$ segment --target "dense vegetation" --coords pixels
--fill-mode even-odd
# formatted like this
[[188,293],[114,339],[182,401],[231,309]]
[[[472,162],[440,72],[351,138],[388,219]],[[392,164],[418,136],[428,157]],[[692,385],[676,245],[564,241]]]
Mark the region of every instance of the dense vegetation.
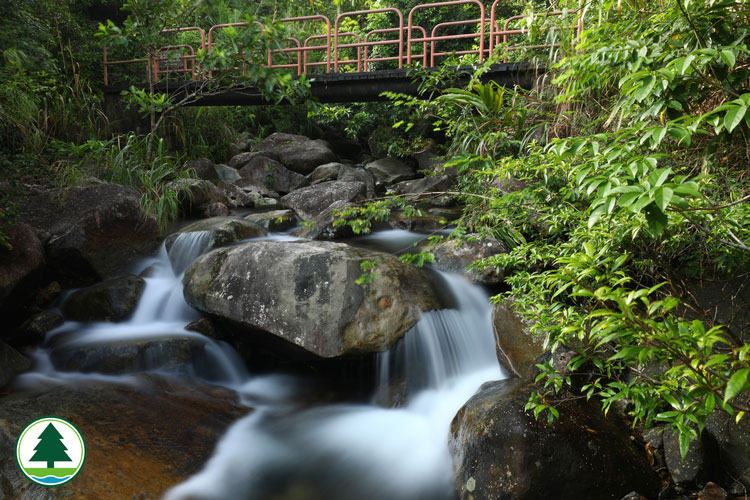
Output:
[[[570,17],[546,18],[530,14],[548,6],[535,2],[511,4],[506,13],[526,12],[531,37],[555,43],[553,50],[515,51],[508,55],[519,60],[540,59],[549,70],[534,90],[527,92],[478,83],[486,65],[475,65],[471,84],[437,95],[436,86],[452,76],[450,71],[426,74],[414,69],[424,88],[423,99],[391,94],[391,103],[327,107],[303,101],[282,109],[184,109],[150,89],[129,91],[130,102],[148,119],[147,134],[115,135],[102,112],[100,46],[93,33],[128,54],[140,46],[152,57],[161,44],[154,39],[165,24],[213,24],[258,18],[273,27],[273,20],[322,10],[331,18],[341,11],[390,5],[408,10],[416,0],[341,0],[337,2],[257,2],[250,13],[239,0],[216,0],[208,2],[128,0],[122,3],[85,0],[21,0],[5,6],[0,24],[7,36],[0,61],[5,78],[0,81],[0,181],[72,185],[92,176],[132,185],[142,191],[144,205],[166,220],[177,215],[175,197],[166,184],[180,175],[183,159],[207,156],[219,161],[227,160],[227,146],[241,130],[261,137],[272,131],[306,132],[316,125],[337,127],[352,138],[378,140],[389,154],[404,156],[436,136],[447,164],[460,170],[458,190],[466,208],[455,236],[478,233],[500,239],[510,251],[475,264],[504,269],[509,291],[495,299],[510,297],[550,347],[572,349],[576,354],[564,371],[547,364],[537,380],[545,386],[527,407],[538,415],[556,416],[555,398],[565,386],[573,386],[586,397],[598,397],[606,410],[622,401],[635,422],[672,424],[680,433],[683,452],[713,411],[727,411],[739,419],[750,409],[739,395],[749,389],[750,343],[711,319],[691,297],[690,279],[746,275],[750,253],[750,57],[747,45],[750,13],[745,2],[732,0],[635,2],[600,0],[583,4],[586,32],[574,44],[569,30],[544,30],[554,24],[571,25]],[[285,35],[281,26],[265,34],[237,32],[233,50],[210,62],[213,68],[232,68],[247,43],[279,44]],[[306,89],[282,74],[261,71],[253,74],[270,99],[298,98]],[[365,218],[387,215],[387,201],[346,214],[358,228],[366,225]],[[12,219],[13,207],[0,201],[0,244]],[[384,19],[375,17],[366,24],[351,24],[354,32],[376,28]],[[562,0],[555,7],[575,9],[579,3]],[[470,57],[449,62],[476,63]]]

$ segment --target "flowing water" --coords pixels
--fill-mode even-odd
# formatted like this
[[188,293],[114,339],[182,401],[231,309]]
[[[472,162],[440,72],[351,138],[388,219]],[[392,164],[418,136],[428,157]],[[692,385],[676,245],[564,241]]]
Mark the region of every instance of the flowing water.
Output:
[[[207,235],[194,232],[175,241],[170,259],[164,247],[156,257],[140,264],[151,271],[141,301],[132,318],[124,323],[67,323],[48,334],[47,344],[86,345],[177,336],[196,339],[204,344],[206,355],[202,362],[176,370],[234,388],[254,411],[231,426],[201,472],[167,492],[166,500],[227,499],[342,499],[447,500],[455,497],[448,441],[450,422],[458,410],[483,382],[504,377],[496,360],[487,294],[458,276],[443,275],[445,286],[454,297],[455,309],[427,312],[394,349],[379,355],[377,363],[379,386],[371,404],[332,404],[310,408],[300,402],[308,397],[309,386],[304,380],[287,375],[251,376],[237,354],[227,345],[187,330],[183,327],[198,316],[182,298],[181,272],[211,244]],[[53,368],[47,348],[36,353],[36,372],[22,376],[21,383],[102,375],[61,373]],[[379,247],[394,250],[419,238],[399,230],[372,236]],[[397,408],[382,408],[374,400],[399,403]],[[284,234],[272,238],[290,240]],[[157,359],[152,370],[160,367]]]

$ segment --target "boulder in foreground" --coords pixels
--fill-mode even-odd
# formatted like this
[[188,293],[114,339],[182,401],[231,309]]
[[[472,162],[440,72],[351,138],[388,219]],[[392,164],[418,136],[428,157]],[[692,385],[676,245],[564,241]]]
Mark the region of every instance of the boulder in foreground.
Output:
[[579,398],[569,398],[556,405],[561,417],[548,424],[544,415],[538,420],[523,408],[535,386],[519,378],[485,383],[457,414],[451,425],[451,449],[453,454],[456,486],[461,499],[530,500],[566,499],[587,500],[618,500],[634,490],[649,498],[657,498],[661,482],[647,461],[645,451],[637,447],[630,439],[625,425],[605,417],[597,403]]
[[[189,304],[200,311],[249,332],[265,332],[318,356],[328,358],[377,352],[390,348],[419,318],[422,311],[440,307],[429,276],[423,271],[403,263],[393,256],[329,242],[283,242],[261,241],[215,250],[199,258],[186,272],[183,280],[185,298]],[[370,283],[355,283],[364,274],[360,266],[366,261],[376,263]]]

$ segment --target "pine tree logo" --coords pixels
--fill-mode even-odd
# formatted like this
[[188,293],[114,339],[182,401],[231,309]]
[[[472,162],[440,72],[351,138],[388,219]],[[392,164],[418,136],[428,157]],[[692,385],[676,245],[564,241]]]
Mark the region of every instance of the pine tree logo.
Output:
[[20,433],[16,447],[16,459],[21,470],[27,478],[36,483],[46,486],[58,486],[72,480],[82,468],[85,460],[86,450],[85,442],[80,432],[72,423],[57,417],[43,417],[28,424]]

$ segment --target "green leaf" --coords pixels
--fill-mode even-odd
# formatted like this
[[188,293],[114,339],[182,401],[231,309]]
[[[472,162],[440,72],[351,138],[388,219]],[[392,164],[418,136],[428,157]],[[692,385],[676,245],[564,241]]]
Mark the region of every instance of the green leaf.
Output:
[[735,64],[736,60],[736,56],[732,50],[725,49],[720,52],[720,56],[725,63],[730,67],[728,68],[733,68]]
[[652,187],[658,187],[662,185],[666,181],[669,176],[671,172],[671,168],[665,168],[654,171],[650,174],[647,180]]
[[673,196],[673,190],[668,187],[663,186],[656,189],[654,196],[654,200],[657,206],[664,212],[669,204]]
[[642,80],[640,85],[635,91],[633,95],[634,99],[638,102],[641,102],[650,94],[654,87],[656,82],[656,78],[650,75]]
[[735,105],[730,108],[727,112],[724,119],[724,126],[728,132],[732,132],[737,125],[739,125],[744,117],[747,110],[747,106],[743,104],[744,105]]
[[742,391],[747,381],[750,368],[746,368],[736,371],[729,380],[725,391],[724,402],[726,403]]
[[682,459],[684,460],[689,450],[689,446],[691,441],[691,435],[689,432],[680,430],[679,435],[679,446]]

